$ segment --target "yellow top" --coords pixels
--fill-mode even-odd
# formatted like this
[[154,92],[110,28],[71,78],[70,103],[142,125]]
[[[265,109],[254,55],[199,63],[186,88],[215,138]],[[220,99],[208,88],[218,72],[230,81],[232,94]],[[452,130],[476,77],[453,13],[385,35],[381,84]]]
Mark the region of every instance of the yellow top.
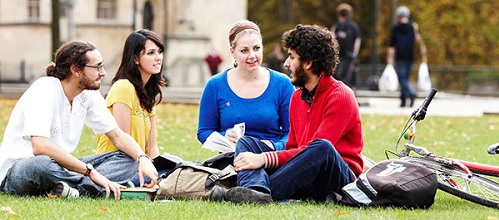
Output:
[[[150,122],[150,117],[156,115],[156,109],[154,106],[151,113],[148,112],[140,106],[140,103],[134,87],[127,79],[120,79],[112,85],[106,97],[106,104],[109,110],[113,113],[112,105],[115,103],[122,103],[126,105],[131,109],[130,122],[130,134],[137,142],[141,147],[144,152],[146,152],[145,148],[150,132],[151,125]],[[99,134],[97,137],[98,140],[97,153],[105,153],[118,150],[108,138],[105,134]]]

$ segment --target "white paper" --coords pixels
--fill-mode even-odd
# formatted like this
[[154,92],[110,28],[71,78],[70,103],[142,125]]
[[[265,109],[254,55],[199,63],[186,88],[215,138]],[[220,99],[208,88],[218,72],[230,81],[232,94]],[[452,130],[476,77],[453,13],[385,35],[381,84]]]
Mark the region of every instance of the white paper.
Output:
[[[202,146],[202,148],[214,150],[223,153],[230,152],[234,152],[235,150],[236,144],[232,142],[227,138],[223,136],[219,133],[218,132],[214,132],[209,135],[207,139]],[[245,122],[237,124],[232,128],[236,134],[237,139],[238,139],[243,136],[244,136],[245,130]]]
[[229,152],[234,152],[235,150],[235,143],[232,143],[230,140],[223,136],[219,133],[216,131],[209,135],[207,139],[202,146],[202,148],[214,150],[222,153]]

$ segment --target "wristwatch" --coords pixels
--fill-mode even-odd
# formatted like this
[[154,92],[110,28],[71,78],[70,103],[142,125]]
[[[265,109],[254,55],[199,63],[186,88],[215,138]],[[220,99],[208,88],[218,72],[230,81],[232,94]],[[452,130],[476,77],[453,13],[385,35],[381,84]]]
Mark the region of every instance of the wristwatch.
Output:
[[93,169],[94,169],[92,164],[88,163],[86,165],[86,171],[84,175],[85,176],[89,176]]

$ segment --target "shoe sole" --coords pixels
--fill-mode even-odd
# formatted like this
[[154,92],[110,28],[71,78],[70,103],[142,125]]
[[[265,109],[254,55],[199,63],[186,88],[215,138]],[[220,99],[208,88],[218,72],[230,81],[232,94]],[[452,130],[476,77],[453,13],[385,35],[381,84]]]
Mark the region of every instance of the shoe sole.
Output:
[[226,200],[239,204],[240,203],[266,204],[271,203],[272,199],[270,195],[268,194],[256,191],[249,188],[243,187],[236,187],[228,190],[226,194]]
[[[54,188],[53,191],[53,195],[57,196],[55,197],[60,197],[64,194],[64,190],[65,188],[64,184],[60,183],[57,183]],[[68,193],[66,192],[65,194],[67,195]]]

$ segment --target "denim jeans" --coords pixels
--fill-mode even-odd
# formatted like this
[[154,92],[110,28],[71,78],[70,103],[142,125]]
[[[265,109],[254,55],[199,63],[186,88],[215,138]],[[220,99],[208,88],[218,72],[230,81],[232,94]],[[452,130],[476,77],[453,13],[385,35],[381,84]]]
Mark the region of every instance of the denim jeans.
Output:
[[[269,192],[274,200],[299,199],[312,199],[319,202],[325,201],[327,196],[333,192],[339,192],[344,185],[354,181],[355,177],[334,147],[329,141],[322,139],[316,139],[309,144],[306,148],[286,162],[284,165],[277,169],[266,169],[262,168],[253,170],[246,170],[238,173],[238,185],[240,186],[263,190]],[[265,144],[254,138],[245,136],[238,141],[236,149],[236,158],[239,153],[246,152],[260,153],[270,151]]]
[[345,84],[351,88],[356,85],[356,81],[355,83],[356,78],[354,70],[355,61],[353,58],[349,57],[342,57],[344,58],[340,58],[340,63],[337,65],[335,74],[332,74],[334,78],[341,81]]
[[[140,185],[140,181],[138,172],[137,171],[131,180],[131,182],[135,185],[133,186],[139,187]],[[163,174],[166,174],[171,172],[173,170],[157,170],[158,174],[158,178],[159,177]],[[150,177],[144,176],[144,184],[149,184],[151,181]]]
[[401,92],[400,96],[401,102],[401,106],[405,106],[406,102],[406,98],[411,97],[415,97],[416,95],[415,91],[414,90],[411,86],[409,82],[409,80],[411,72],[412,65],[412,61],[400,60],[396,60],[395,63],[395,68],[398,78],[399,83],[401,87]]
[[[6,177],[0,186],[0,190],[6,192],[19,195],[42,195],[51,190],[57,182],[62,181],[66,182],[69,186],[78,189],[81,195],[94,197],[99,195],[102,191],[101,187],[92,182],[90,178],[76,172],[71,171],[61,166],[48,156],[43,155],[20,159],[9,169]],[[82,162],[92,164],[98,172],[110,180],[121,184],[130,180],[137,171],[138,167],[136,161],[121,151],[112,152],[79,158]]]

